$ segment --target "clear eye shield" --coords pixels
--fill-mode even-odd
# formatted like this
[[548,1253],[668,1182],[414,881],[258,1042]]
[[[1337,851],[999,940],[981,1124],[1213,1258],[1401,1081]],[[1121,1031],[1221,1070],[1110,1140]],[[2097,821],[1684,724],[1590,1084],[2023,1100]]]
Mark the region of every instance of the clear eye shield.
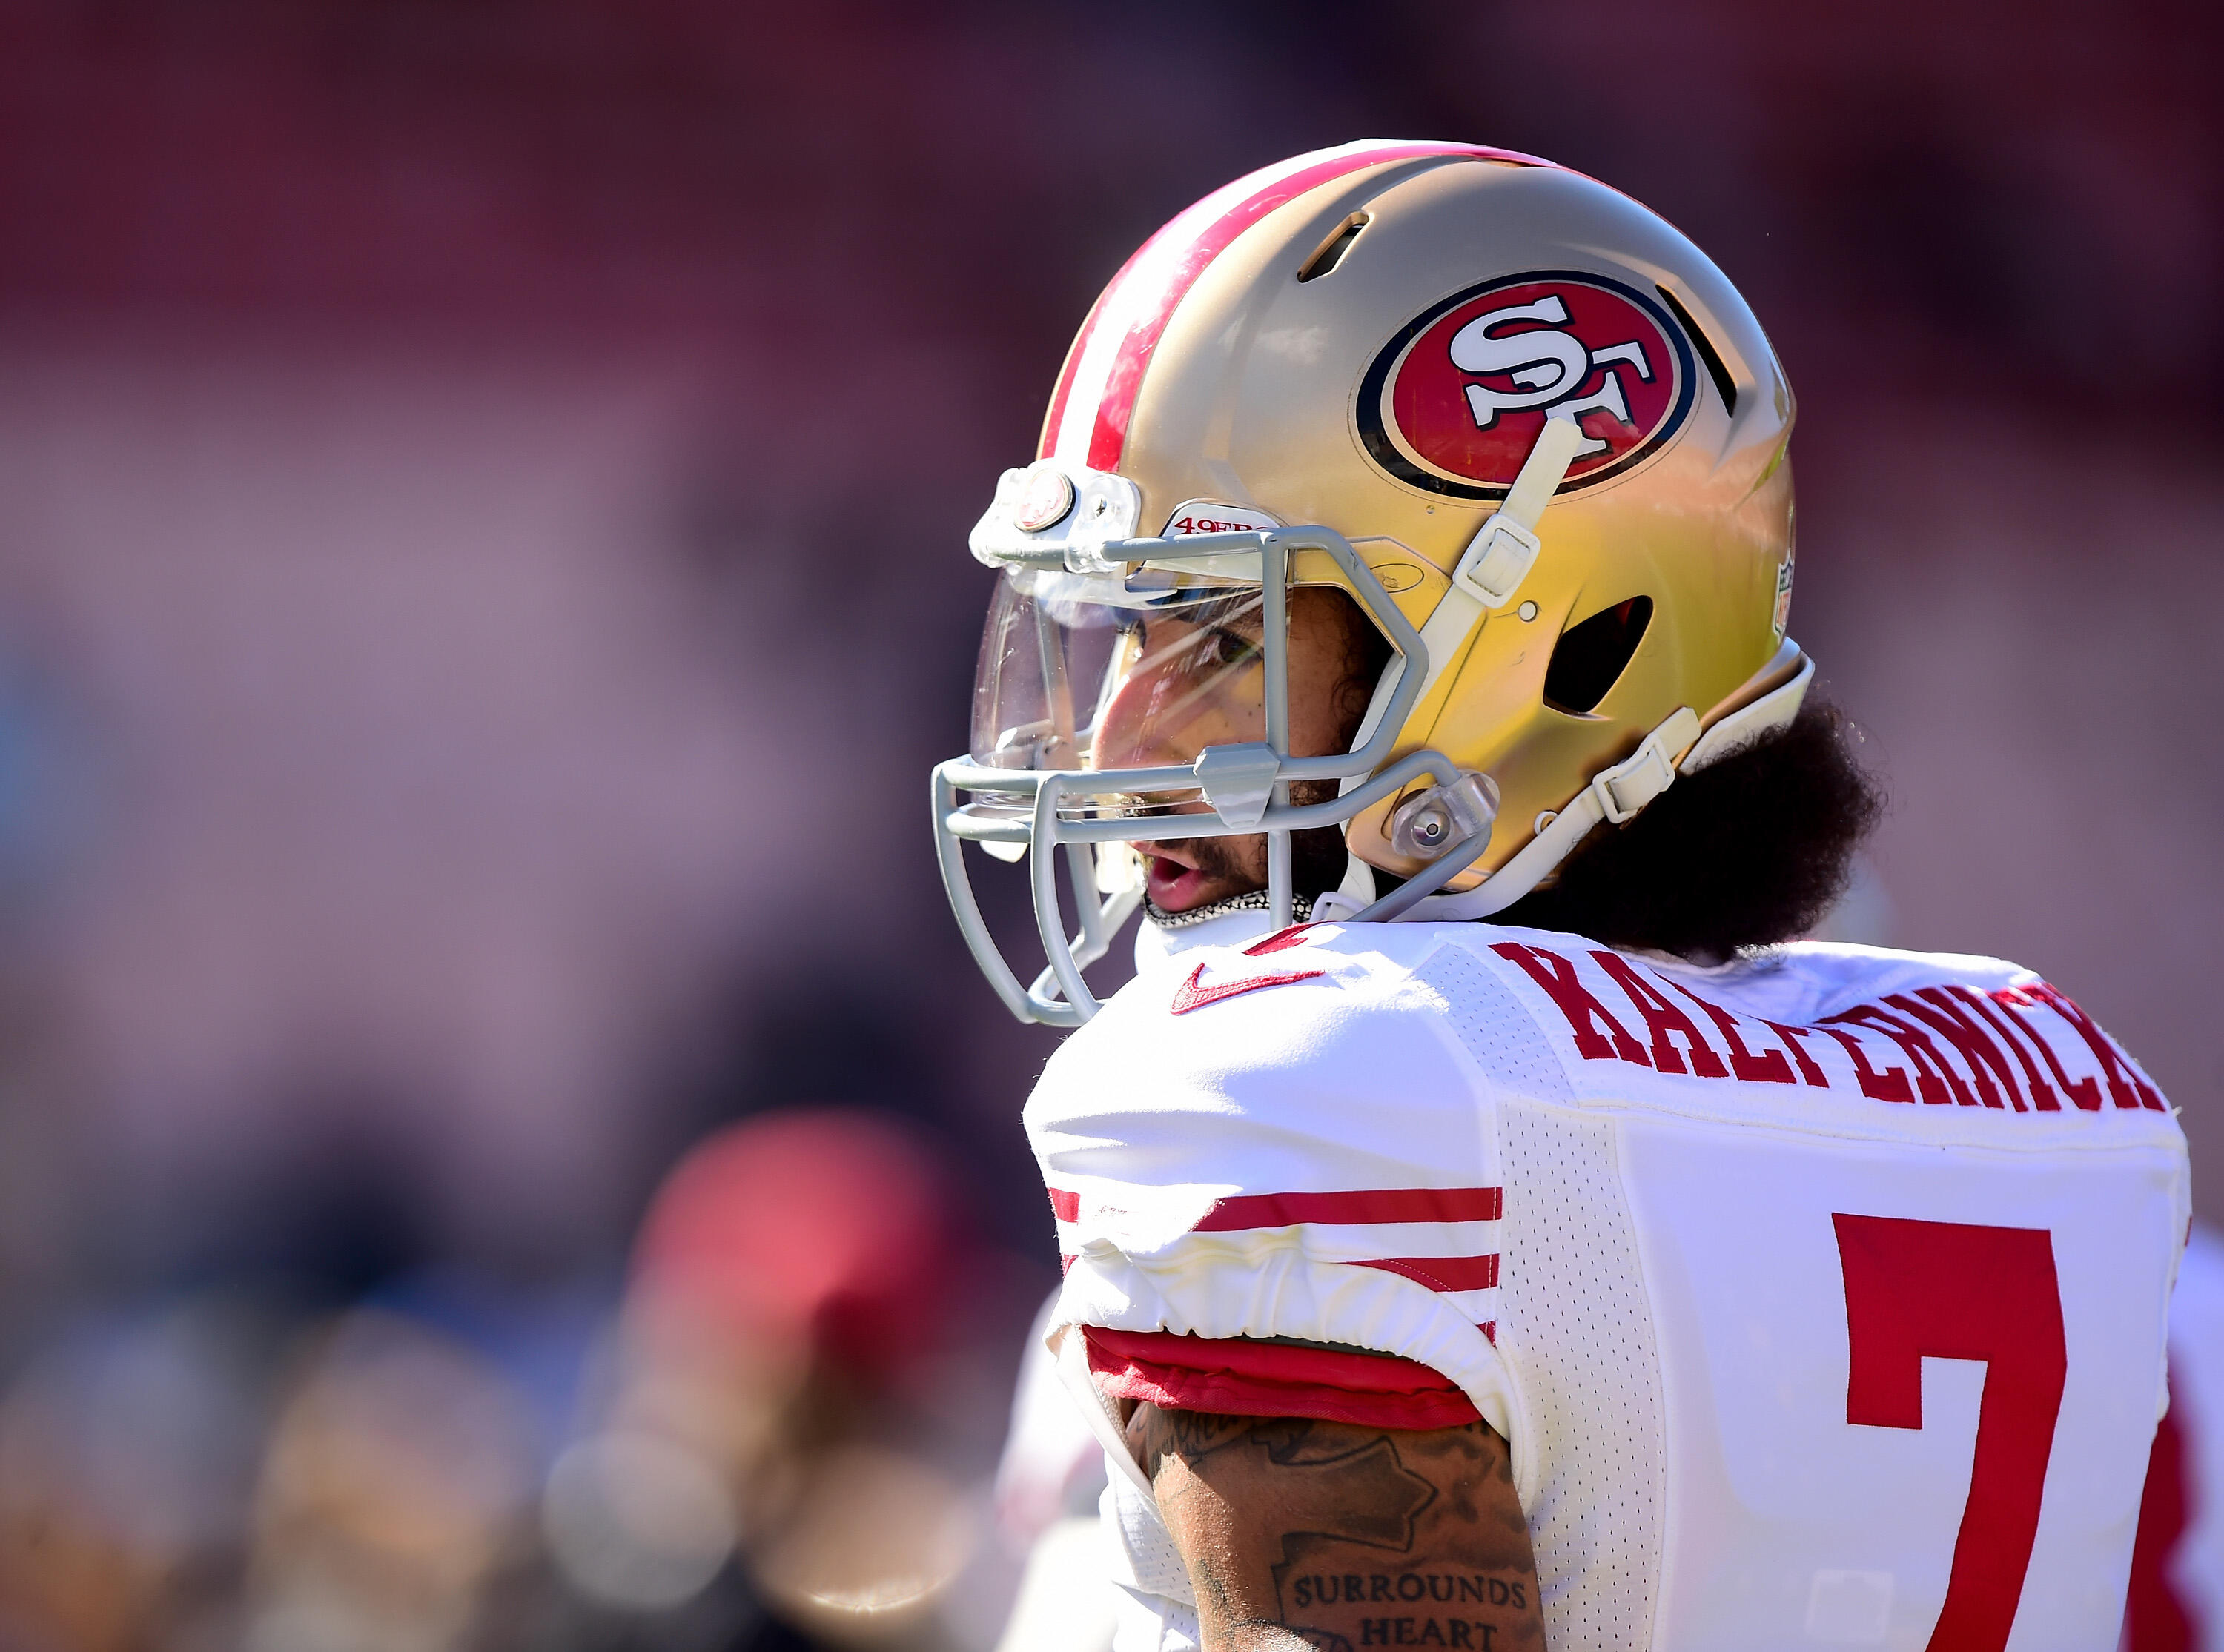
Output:
[[1159,570],[1141,570],[1126,578],[1012,567],[998,583],[984,636],[976,687],[970,754],[982,766],[1033,770],[1072,767],[1103,769],[1147,763],[1147,747],[1188,741],[1191,747],[1263,738],[1263,593],[1254,585],[1212,586]]
[[[938,766],[932,780],[938,846],[947,891],[967,943],[1002,1000],[1020,1018],[1076,1026],[1097,1007],[1082,977],[1141,899],[1131,843],[1255,835],[1266,836],[1268,907],[1277,928],[1292,921],[1292,835],[1343,824],[1385,796],[1460,787],[1463,776],[1446,758],[1429,750],[1388,760],[1427,676],[1425,645],[1358,552],[1337,533],[1318,526],[1162,539],[1113,538],[1046,545],[1050,533],[1010,532],[1014,515],[1001,492],[973,538],[976,557],[1003,570],[982,641],[969,756]],[[1293,754],[1290,689],[1290,577],[1293,554],[1321,552],[1396,653],[1350,751]],[[1024,987],[983,923],[962,852],[968,841],[1005,860],[1027,859],[1045,968]],[[1447,812],[1428,869],[1357,916],[1363,920],[1393,917],[1463,872],[1488,845],[1488,818],[1471,809]],[[1064,848],[1078,925],[1068,935],[1052,848]],[[1339,794],[1310,804],[1292,802],[1292,786],[1328,782]],[[1126,527],[1116,495],[1108,526]],[[1099,489],[1122,478],[1091,476]]]

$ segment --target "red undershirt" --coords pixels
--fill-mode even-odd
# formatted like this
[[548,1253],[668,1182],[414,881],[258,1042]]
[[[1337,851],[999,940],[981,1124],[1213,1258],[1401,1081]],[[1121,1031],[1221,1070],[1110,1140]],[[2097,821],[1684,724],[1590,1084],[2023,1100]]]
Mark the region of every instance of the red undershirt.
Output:
[[1306,1417],[1375,1428],[1421,1430],[1461,1426],[1480,1419],[1466,1393],[1434,1369],[1396,1356],[1242,1340],[1211,1340],[1164,1332],[1137,1333],[1084,1327],[1091,1372],[1104,1393],[1169,1408],[1239,1416]]

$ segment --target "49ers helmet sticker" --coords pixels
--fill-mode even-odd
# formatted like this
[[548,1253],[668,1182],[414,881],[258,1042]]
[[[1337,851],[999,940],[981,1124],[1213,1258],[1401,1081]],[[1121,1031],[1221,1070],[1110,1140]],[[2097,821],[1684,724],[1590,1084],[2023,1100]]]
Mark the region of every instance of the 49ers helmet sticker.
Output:
[[1548,417],[1571,415],[1588,438],[1568,470],[1561,492],[1594,484],[1629,468],[1673,435],[1688,416],[1696,394],[1692,350],[1679,327],[1653,299],[1608,277],[1582,272],[1543,271],[1504,277],[1453,293],[1408,323],[1377,355],[1362,378],[1356,412],[1360,436],[1374,460],[1402,481],[1449,497],[1490,501],[1504,496]]

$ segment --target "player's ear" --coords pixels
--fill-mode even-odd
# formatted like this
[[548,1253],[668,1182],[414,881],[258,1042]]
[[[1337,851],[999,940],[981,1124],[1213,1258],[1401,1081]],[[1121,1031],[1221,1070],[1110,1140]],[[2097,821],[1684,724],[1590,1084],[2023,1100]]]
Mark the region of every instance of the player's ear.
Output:
[[1317,588],[1305,594],[1318,597],[1333,619],[1329,623],[1336,658],[1340,660],[1342,673],[1334,702],[1344,745],[1349,745],[1356,734],[1393,651],[1388,641],[1344,592],[1330,588]]

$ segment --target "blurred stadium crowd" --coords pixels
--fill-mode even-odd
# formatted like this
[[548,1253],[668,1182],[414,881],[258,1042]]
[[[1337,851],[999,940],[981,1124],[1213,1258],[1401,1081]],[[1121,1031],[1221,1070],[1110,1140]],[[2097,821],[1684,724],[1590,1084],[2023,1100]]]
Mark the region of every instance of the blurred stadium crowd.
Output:
[[835,1644],[989,1645],[1018,1581],[1017,1551],[1001,1542],[979,1475],[1001,1419],[964,1403],[1007,1384],[1013,1336],[995,1310],[1005,1271],[979,1253],[928,1145],[890,1119],[857,1109],[788,1109],[719,1130],[686,1153],[649,1206],[623,1289],[615,1300],[576,1279],[522,1289],[451,1266],[385,1281],[348,1301],[313,1299],[314,1281],[233,1277],[76,1314],[22,1363],[0,1407],[0,1574],[9,1648],[407,1649],[774,1645],[813,1633]]
[[1164,217],[1251,165],[1362,134],[1464,137],[1549,154],[1624,186],[1691,232],[1752,298],[1801,394],[1802,554],[1793,628],[1867,734],[1895,810],[1840,925],[1858,937],[2017,955],[2089,1005],[2186,1107],[2200,1189],[2224,1162],[2205,990],[2224,968],[2215,735],[2224,267],[2224,22],[2189,0],[2057,6],[1892,1],[1835,16],[1741,0],[1578,4],[711,4],[703,0],[0,0],[0,1648],[8,1652],[448,1652],[448,1649],[995,1645],[1030,1533],[1058,1511],[992,1492],[1016,1352],[1056,1261],[1016,1111],[1048,1040],[1002,1020],[947,923],[925,831],[926,767],[959,747],[986,577],[962,546],[999,469],[1028,455],[1050,378],[1096,287]]

